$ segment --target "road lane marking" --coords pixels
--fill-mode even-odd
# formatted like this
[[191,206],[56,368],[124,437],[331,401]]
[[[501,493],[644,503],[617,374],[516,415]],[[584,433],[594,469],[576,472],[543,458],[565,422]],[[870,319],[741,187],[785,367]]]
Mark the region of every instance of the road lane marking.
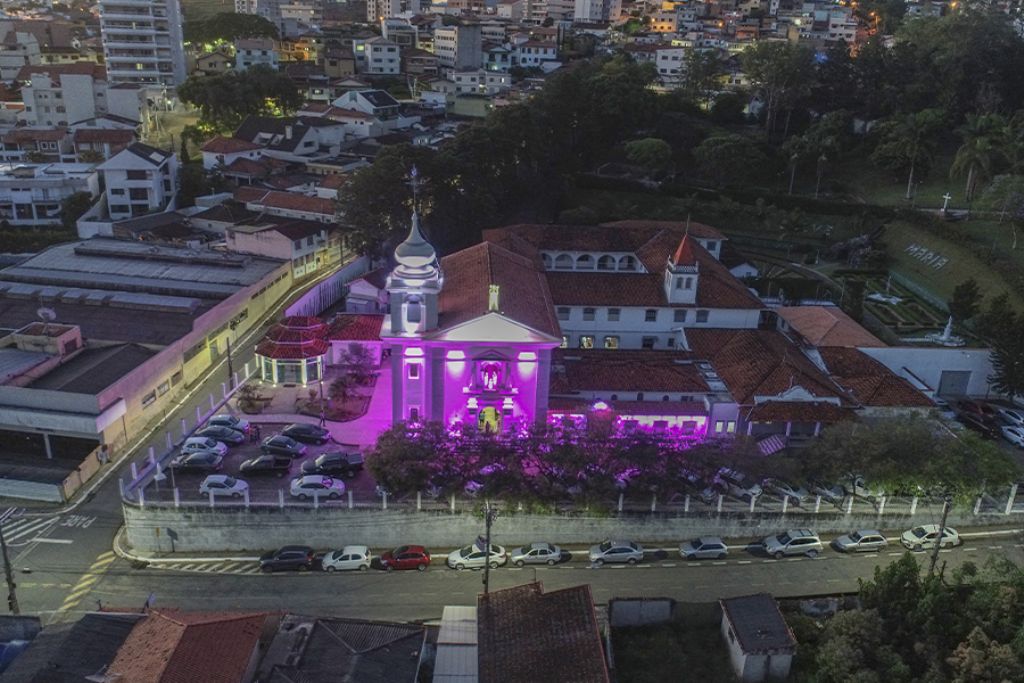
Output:
[[737,563],[741,565],[748,564],[752,564],[753,561],[751,560],[742,560]]
[[77,607],[88,593],[93,589],[94,585],[103,575],[109,567],[117,558],[111,550],[97,556],[86,572],[79,579],[65,598],[56,613],[67,612]]
[[29,543],[39,543],[62,544],[72,544],[74,540],[66,539],[55,539],[49,538],[37,537],[30,540]]

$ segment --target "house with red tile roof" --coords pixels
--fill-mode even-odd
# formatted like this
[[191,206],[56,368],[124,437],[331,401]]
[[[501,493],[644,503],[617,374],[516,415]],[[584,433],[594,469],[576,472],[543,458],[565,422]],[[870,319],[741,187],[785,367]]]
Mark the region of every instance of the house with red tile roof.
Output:
[[261,654],[261,642],[268,641],[279,619],[278,615],[259,613],[222,613],[214,612],[192,613],[175,610],[152,610],[137,622],[104,673],[109,679],[130,683],[193,683],[200,680],[209,683],[244,683],[252,679]]
[[211,170],[217,167],[228,167],[237,160],[257,161],[261,158],[262,145],[250,141],[232,137],[216,136],[204,144],[201,148],[204,169]]

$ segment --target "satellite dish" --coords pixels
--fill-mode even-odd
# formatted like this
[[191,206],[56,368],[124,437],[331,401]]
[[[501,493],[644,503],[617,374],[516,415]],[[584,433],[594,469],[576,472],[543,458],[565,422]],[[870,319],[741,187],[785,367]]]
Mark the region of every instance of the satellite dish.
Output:
[[36,310],[37,315],[42,321],[47,322],[51,322],[56,320],[56,315],[55,311],[51,308],[46,307],[42,307]]

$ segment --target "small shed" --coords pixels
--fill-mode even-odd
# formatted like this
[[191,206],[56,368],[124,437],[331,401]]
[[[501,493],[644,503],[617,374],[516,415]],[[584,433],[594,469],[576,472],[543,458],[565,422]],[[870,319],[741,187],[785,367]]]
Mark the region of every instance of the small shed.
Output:
[[745,683],[758,683],[769,680],[782,680],[788,677],[793,657],[796,650],[796,641],[774,598],[770,594],[762,593],[748,596],[720,600],[722,611],[722,634],[730,654],[731,664],[738,677]]

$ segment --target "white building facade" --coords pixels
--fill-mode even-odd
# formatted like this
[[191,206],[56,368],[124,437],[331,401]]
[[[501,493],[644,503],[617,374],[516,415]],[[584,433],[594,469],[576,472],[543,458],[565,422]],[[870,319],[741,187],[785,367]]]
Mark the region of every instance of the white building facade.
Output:
[[33,227],[57,225],[61,223],[61,203],[75,193],[84,192],[95,198],[99,193],[99,176],[92,164],[55,163],[49,164],[26,164],[17,163],[0,165],[0,220],[19,227]]
[[167,209],[173,200],[176,193],[178,163],[175,154],[140,143],[134,143],[98,167],[103,176],[108,210],[111,219],[115,221]]
[[173,87],[183,82],[187,77],[183,44],[182,19],[179,0],[99,0],[101,31],[108,77],[110,83],[136,83],[146,85]]

